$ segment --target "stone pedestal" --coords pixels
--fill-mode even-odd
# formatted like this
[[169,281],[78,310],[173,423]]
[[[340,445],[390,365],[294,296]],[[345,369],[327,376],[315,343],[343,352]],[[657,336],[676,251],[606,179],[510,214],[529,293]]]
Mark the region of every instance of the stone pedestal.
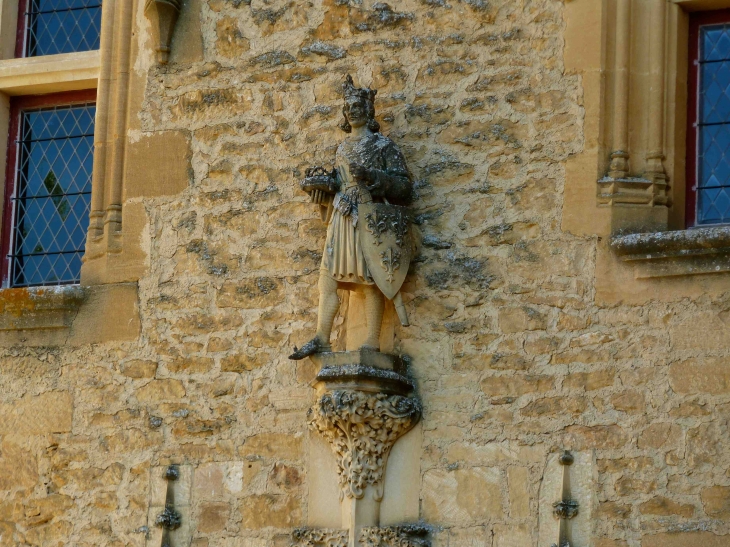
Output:
[[[384,536],[400,537],[393,528],[379,529],[381,504],[384,494],[384,479],[389,454],[396,441],[416,425],[421,418],[421,403],[413,394],[414,385],[406,375],[406,363],[399,357],[366,350],[360,351],[323,353],[313,356],[313,361],[320,366],[320,371],[312,384],[318,394],[317,403],[309,410],[308,419],[310,428],[316,431],[329,443],[337,459],[343,534],[346,533],[348,547],[354,547],[369,538]],[[310,534],[300,530],[297,537],[312,541]],[[321,531],[312,534],[320,538]]]

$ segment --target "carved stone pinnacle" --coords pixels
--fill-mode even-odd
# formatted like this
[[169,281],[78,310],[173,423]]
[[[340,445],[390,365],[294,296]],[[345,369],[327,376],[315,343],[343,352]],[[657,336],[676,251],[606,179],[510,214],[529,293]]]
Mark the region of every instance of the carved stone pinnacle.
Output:
[[421,404],[416,398],[351,390],[338,390],[323,395],[318,402],[309,412],[309,424],[312,429],[319,432],[330,444],[338,461],[339,480],[341,488],[341,500],[345,496],[354,499],[363,499],[366,487],[375,486],[375,500],[380,501],[383,496],[385,469],[391,448],[398,439],[416,425],[421,415]]

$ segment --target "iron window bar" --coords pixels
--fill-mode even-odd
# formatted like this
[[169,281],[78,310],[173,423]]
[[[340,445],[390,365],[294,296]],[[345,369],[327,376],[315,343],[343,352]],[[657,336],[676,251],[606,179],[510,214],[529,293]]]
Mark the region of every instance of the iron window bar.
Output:
[[79,254],[85,251],[82,249],[73,249],[75,250],[61,251],[42,252],[32,253],[10,254],[7,255],[8,258],[19,258],[37,256],[51,256],[71,254]]
[[39,15],[55,13],[64,12],[77,11],[87,9],[93,9],[102,7],[101,3],[93,5],[66,8],[47,10],[37,11],[33,10],[25,12],[25,15]]
[[72,196],[87,195],[91,195],[92,191],[82,191],[80,192],[70,192],[62,194],[56,195],[51,194],[43,195],[26,196],[18,197],[11,197],[10,199],[14,201],[21,200],[26,200],[37,199],[66,197]]
[[39,142],[45,142],[61,140],[66,140],[78,138],[93,137],[94,135],[93,133],[91,134],[73,135],[69,136],[55,137],[44,138],[38,139],[18,140],[14,141],[18,144],[21,144]]

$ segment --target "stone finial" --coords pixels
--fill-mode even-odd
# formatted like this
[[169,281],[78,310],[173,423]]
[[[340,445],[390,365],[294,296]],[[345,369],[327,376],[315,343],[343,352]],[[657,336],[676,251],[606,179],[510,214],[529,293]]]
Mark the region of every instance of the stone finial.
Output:
[[169,59],[170,47],[175,28],[182,5],[182,0],[147,0],[145,7],[145,14],[152,23],[153,35],[157,43],[157,56],[159,64],[167,64]]

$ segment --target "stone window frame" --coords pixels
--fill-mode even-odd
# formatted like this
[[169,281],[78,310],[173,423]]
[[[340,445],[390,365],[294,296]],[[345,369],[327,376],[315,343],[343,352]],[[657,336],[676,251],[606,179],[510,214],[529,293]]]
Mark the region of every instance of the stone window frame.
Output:
[[603,72],[605,77],[602,96],[597,207],[609,209],[608,225],[610,248],[618,259],[633,267],[635,278],[641,279],[730,272],[730,247],[727,243],[730,226],[686,227],[689,46],[690,12],[730,9],[730,0],[608,0],[603,4],[604,30]]
[[[15,203],[12,197],[16,192],[19,182],[19,164],[21,160],[20,146],[18,142],[10,139],[21,138],[23,113],[29,110],[35,110],[46,109],[50,107],[68,107],[93,104],[96,106],[96,89],[37,95],[25,95],[11,98],[9,142],[7,150],[7,167],[5,175],[5,199],[3,205],[3,223],[0,229],[0,277],[3,288],[12,287],[13,270],[11,254],[17,252],[14,241],[15,225],[19,221],[15,216]],[[28,285],[29,287],[40,286],[58,286],[78,283],[42,283],[38,285]]]
[[[137,282],[129,274],[123,283],[107,276],[96,267],[89,275],[87,266],[95,256],[102,257],[121,251],[121,189],[124,166],[129,95],[129,77],[134,18],[139,0],[105,0],[102,7],[101,46],[99,50],[43,56],[15,58],[19,24],[19,0],[0,0],[0,151],[0,175],[6,177],[11,96],[40,95],[97,89],[96,107],[95,150],[92,189],[92,213],[80,285],[68,285],[56,288],[0,288],[0,346],[25,345],[85,344],[109,340],[135,340],[140,330]],[[5,200],[6,181],[3,177],[0,187],[0,199]]]
[[686,185],[685,225],[687,229],[713,226],[730,225],[730,221],[708,224],[697,224],[698,177],[699,133],[698,125],[700,121],[699,116],[699,103],[701,91],[700,69],[699,64],[700,51],[699,46],[700,38],[699,33],[701,27],[709,25],[730,24],[730,9],[715,10],[696,12],[690,15],[689,47],[688,68],[688,104],[687,127]]

